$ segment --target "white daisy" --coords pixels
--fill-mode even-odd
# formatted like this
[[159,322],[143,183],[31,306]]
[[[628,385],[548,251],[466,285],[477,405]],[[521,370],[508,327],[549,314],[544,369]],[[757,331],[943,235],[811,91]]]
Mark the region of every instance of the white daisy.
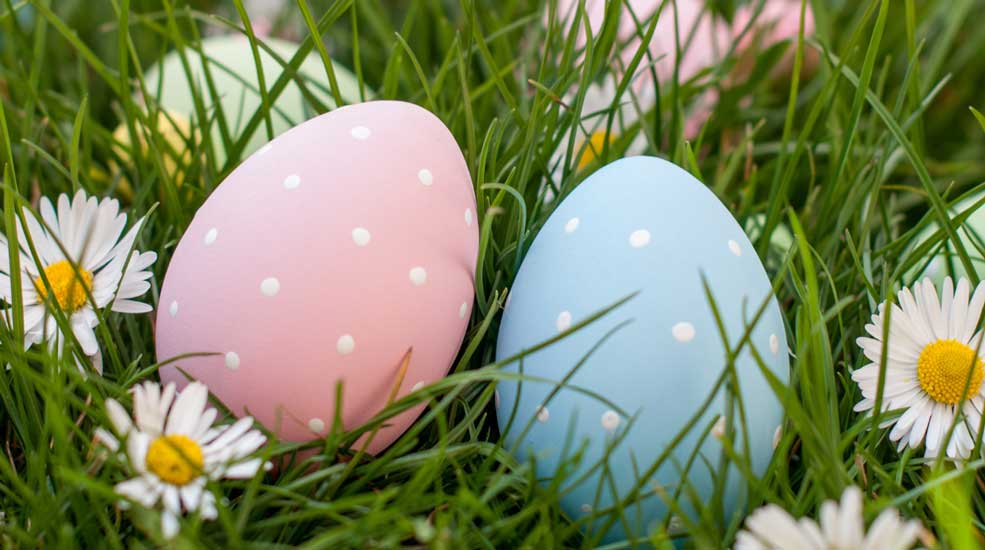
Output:
[[[65,193],[58,197],[57,211],[47,197],[40,201],[40,215],[43,225],[29,209],[23,209],[27,230],[17,221],[21,283],[24,312],[25,346],[47,341],[54,351],[61,352],[65,342],[51,308],[56,307],[65,313],[73,333],[86,356],[97,356],[94,362],[99,368],[97,340],[93,328],[99,323],[94,308],[110,307],[113,311],[128,313],[144,313],[152,310],[151,306],[131,299],[144,294],[150,287],[151,272],[146,269],[156,261],[156,252],[130,252],[144,219],[140,220],[120,239],[128,218],[119,212],[119,202],[111,199],[97,200],[80,190],[71,202]],[[12,301],[10,257],[0,251],[0,298],[8,303]],[[28,236],[36,249],[41,264],[35,263],[29,247]],[[7,237],[0,234],[0,245],[6,251]],[[45,285],[42,272],[50,286]]]
[[147,382],[134,388],[133,419],[117,401],[109,398],[106,402],[107,411],[117,437],[102,428],[96,430],[95,437],[113,452],[121,448],[118,437],[125,440],[127,458],[138,477],[116,484],[117,493],[149,509],[162,500],[162,530],[166,538],[175,537],[179,528],[178,518],[183,512],[198,512],[203,519],[211,520],[217,517],[214,494],[204,488],[207,482],[223,478],[238,479],[252,478],[261,467],[270,468],[259,458],[248,458],[267,441],[260,431],[253,429],[253,418],[245,417],[231,425],[217,428],[212,427],[218,412],[213,408],[207,408],[208,390],[205,385],[194,381],[178,394],[173,382],[162,389],[158,383]]
[[979,349],[983,333],[975,331],[985,300],[985,283],[979,284],[969,302],[970,284],[966,278],[959,279],[956,290],[950,278],[945,279],[940,300],[932,282],[926,278],[911,289],[904,289],[898,293],[900,305],[892,305],[888,341],[882,342],[886,310],[883,303],[865,329],[870,336],[856,339],[870,363],[851,374],[861,390],[864,399],[854,406],[856,411],[871,411],[875,406],[881,360],[886,352],[886,371],[882,410],[905,410],[898,419],[885,422],[882,427],[894,425],[889,438],[901,449],[925,444],[925,457],[937,457],[960,408],[963,414],[946,446],[946,455],[951,458],[967,458],[974,445],[974,439],[980,425],[985,397],[983,385],[983,362]]
[[[607,79],[601,84],[591,84],[585,94],[581,115],[576,122],[578,127],[574,136],[573,156],[574,162],[570,173],[575,174],[593,165],[602,154],[607,140],[610,145],[617,140],[639,120],[639,110],[629,90],[620,97],[611,131],[607,133],[609,113],[615,101],[617,92],[616,83],[613,79]],[[564,138],[552,156],[550,163],[551,177],[555,187],[560,188],[564,174],[567,151],[572,139],[570,128],[566,128]],[[625,156],[633,156],[642,154],[648,142],[645,135],[641,129],[635,136],[625,151]],[[554,197],[553,189],[545,183],[543,191],[545,204],[551,202]],[[646,110],[651,102],[648,98],[637,96],[640,108]],[[564,99],[567,105],[572,105],[575,100],[574,94]]]
[[840,504],[834,501],[826,501],[820,508],[820,524],[809,518],[795,519],[786,511],[774,504],[767,505],[753,512],[746,520],[746,528],[737,535],[735,550],[910,550],[920,537],[923,528],[918,520],[903,521],[895,508],[887,508],[878,516],[866,534],[862,511],[862,494],[858,487],[851,486],[843,493]]

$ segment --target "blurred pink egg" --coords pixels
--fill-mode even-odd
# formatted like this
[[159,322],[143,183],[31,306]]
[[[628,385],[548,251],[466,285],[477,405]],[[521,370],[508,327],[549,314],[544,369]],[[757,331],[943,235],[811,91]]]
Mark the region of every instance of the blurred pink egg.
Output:
[[[174,252],[161,292],[156,334],[158,359],[162,362],[185,354],[214,353],[218,355],[183,358],[161,369],[161,379],[185,383],[179,368],[204,383],[235,415],[252,415],[285,440],[302,441],[325,436],[332,426],[337,382],[345,383],[340,415],[345,429],[358,428],[382,409],[395,385],[402,356],[413,346],[409,368],[398,392],[401,397],[444,376],[455,358],[466,330],[472,305],[478,238],[475,198],[468,168],[453,136],[438,118],[420,107],[404,102],[378,101],[343,107],[294,127],[256,152],[228,176],[201,207]],[[423,408],[418,407],[389,420],[367,449],[374,453],[384,449],[409,427]]]
[[[663,3],[654,33],[648,48],[659,80],[666,88],[668,80],[674,77],[678,40],[681,50],[678,71],[678,82],[687,82],[720,61],[755,15],[755,23],[739,45],[740,50],[753,45],[753,37],[759,37],[764,47],[780,41],[796,39],[800,28],[800,12],[801,0],[767,0],[757,17],[758,1],[744,4],[737,9],[731,25],[719,16],[713,17],[704,0],[676,0],[676,28],[675,23],[674,3],[663,0],[625,0],[621,6],[618,39],[626,44],[618,56],[624,67],[629,64],[640,47],[639,29],[645,33],[652,17]],[[695,137],[717,102],[716,94],[712,92],[698,97],[686,123],[685,132],[686,137]],[[632,86],[640,99],[655,101],[655,88],[646,66],[648,61],[644,59]],[[593,34],[600,32],[608,2],[603,0],[585,0],[585,11]],[[565,21],[573,21],[580,0],[559,0],[557,14]],[[809,5],[805,17],[805,36],[812,35],[814,28],[813,15]],[[584,31],[580,31],[577,46],[585,46]]]
[[[657,27],[651,40],[649,50],[653,57],[659,78],[664,79],[673,75],[676,53],[676,42],[673,7],[672,3],[661,0],[626,0],[621,7],[618,36],[620,42],[628,41],[620,54],[620,58],[625,66],[631,61],[639,48],[641,42],[637,35],[638,26],[645,33],[648,28],[649,20],[661,5],[667,3],[658,18]],[[723,46],[727,48],[729,36],[720,32],[721,28],[716,29],[709,14],[704,8],[704,2],[697,0],[677,0],[677,16],[683,53],[680,65],[680,80],[686,81],[702,69],[714,63],[716,58],[715,53]],[[585,0],[585,10],[593,35],[600,31],[603,24],[607,1],[603,0]],[[573,20],[580,0],[561,0],[558,4],[558,14],[566,21]],[[582,30],[576,43],[580,47],[585,46],[585,38]],[[687,47],[687,41],[693,30],[692,47]],[[713,47],[716,41],[720,43],[717,47]],[[632,12],[626,9],[627,4]]]

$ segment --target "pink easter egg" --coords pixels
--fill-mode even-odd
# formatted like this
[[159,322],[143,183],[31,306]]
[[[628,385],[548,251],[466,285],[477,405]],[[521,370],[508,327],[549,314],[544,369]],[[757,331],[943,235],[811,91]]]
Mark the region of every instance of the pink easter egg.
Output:
[[[652,16],[663,6],[648,49],[661,79],[671,78],[676,64],[678,40],[682,49],[678,67],[680,81],[686,81],[719,61],[755,15],[755,26],[739,47],[750,46],[750,37],[763,29],[766,33],[765,40],[767,44],[796,38],[800,27],[800,0],[767,0],[759,12],[757,3],[740,5],[731,25],[707,9],[705,0],[677,0],[674,4],[659,0],[626,0],[619,14],[618,40],[626,43],[620,54],[623,63],[629,64],[640,46],[639,31],[646,32]],[[608,3],[604,0],[585,0],[585,13],[593,34],[600,33]],[[580,0],[560,0],[557,12],[563,21],[572,21]],[[814,28],[813,13],[808,5],[805,17],[805,35],[812,35]],[[582,48],[585,44],[584,31],[580,31],[576,45]]]
[[[639,31],[647,32],[652,17],[663,5],[648,50],[658,77],[664,87],[673,76],[676,66],[678,82],[687,82],[720,61],[753,18],[755,22],[739,44],[740,50],[754,46],[752,38],[759,35],[763,47],[782,41],[796,39],[800,28],[800,0],[767,0],[759,12],[759,2],[744,4],[737,9],[731,25],[719,16],[713,17],[704,0],[677,0],[673,3],[662,0],[627,0],[620,6],[618,40],[625,45],[619,53],[622,67],[629,64],[640,47]],[[696,136],[717,102],[717,93],[712,90],[697,98],[693,111],[686,122],[685,135],[690,138]],[[644,101],[656,101],[655,84],[649,76],[648,60],[644,59],[633,83],[634,92]],[[585,12],[593,35],[601,31],[608,2],[604,0],[584,0]],[[572,22],[581,0],[559,0],[557,13],[563,22]],[[804,24],[806,37],[814,33],[813,13],[808,4]],[[579,47],[585,47],[585,37],[582,29],[576,42]],[[678,41],[681,51],[678,60]],[[617,66],[616,74],[621,76]]]
[[[391,100],[346,106],[297,125],[256,152],[229,175],[200,208],[174,252],[161,290],[156,332],[158,361],[199,353],[218,354],[182,358],[160,369],[161,380],[187,383],[179,369],[205,384],[236,415],[251,415],[287,441],[303,441],[325,436],[332,426],[337,383],[344,383],[341,416],[344,429],[358,428],[383,409],[397,381],[401,360],[410,347],[414,351],[397,397],[444,377],[457,354],[471,313],[478,238],[475,198],[468,167],[452,134],[436,116],[415,105]],[[410,426],[424,406],[389,419],[367,448],[372,454],[385,448]]]

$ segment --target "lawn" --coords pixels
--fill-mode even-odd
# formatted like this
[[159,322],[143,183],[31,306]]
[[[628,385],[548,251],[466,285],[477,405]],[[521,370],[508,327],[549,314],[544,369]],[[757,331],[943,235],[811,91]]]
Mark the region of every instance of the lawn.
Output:
[[[982,359],[979,281],[985,244],[976,231],[985,182],[985,36],[976,30],[985,0],[780,0],[776,11],[756,0],[654,1],[571,2],[555,0],[0,0],[0,153],[4,247],[0,255],[0,545],[4,548],[730,548],[758,537],[764,545],[791,517],[821,522],[828,545],[787,542],[789,548],[852,548],[858,521],[872,526],[867,548],[979,548],[985,546]],[[199,244],[197,212],[216,219],[218,196],[247,180],[251,162],[266,169],[311,145],[273,138],[308,118],[372,100],[400,100],[432,112],[453,136],[451,160],[475,195],[466,197],[470,299],[449,298],[455,329],[437,328],[431,310],[407,310],[402,292],[368,272],[352,272],[351,256],[307,257],[332,249],[326,228],[364,206],[355,199],[305,204],[326,225],[310,226],[298,256],[283,261],[312,282],[310,333],[332,355],[357,357],[375,339],[332,332],[340,303],[318,297],[318,289],[369,276],[355,299],[382,334],[431,334],[435,337],[386,354],[386,387],[377,408],[302,419],[304,437],[290,436],[254,408],[210,396],[215,413],[203,412],[207,386],[185,385],[169,413],[157,382],[186,379],[174,367],[201,359],[245,375],[251,366],[244,350],[184,349],[190,334],[169,320],[188,310],[167,294],[187,235]],[[749,235],[728,243],[733,254],[761,266],[776,298],[778,327],[766,349],[713,347],[712,380],[690,375],[740,412],[775,401],[780,427],[757,446],[742,415],[719,425],[703,397],[687,400],[655,425],[608,409],[601,425],[612,434],[634,431],[653,459],[616,473],[575,451],[548,473],[503,432],[546,425],[548,408],[499,412],[500,390],[537,376],[537,359],[591,335],[601,351],[621,313],[652,293],[618,295],[591,312],[558,315],[556,334],[504,354],[508,304],[522,265],[564,210],[610,162],[637,154],[665,158],[697,178]],[[277,328],[282,321],[234,305],[230,315],[215,309],[194,335],[220,327],[265,355],[267,374],[320,356]],[[393,149],[381,148],[369,162],[328,140],[316,156],[325,178],[360,171],[385,174],[401,164]],[[570,500],[587,467],[602,476],[636,475],[640,490],[613,504],[604,495],[590,505]],[[255,195],[222,200],[252,200],[243,230],[286,225],[295,214]],[[160,81],[161,70],[188,78],[207,58],[238,76],[191,77],[195,87]],[[396,129],[396,146],[438,143],[444,130],[416,139],[428,120]],[[567,287],[587,296],[600,281],[571,281],[559,270],[539,297]],[[451,293],[438,272],[415,266],[409,274],[412,285]],[[391,207],[388,218],[433,221],[440,209]],[[358,226],[350,237],[357,247],[385,245],[385,234]],[[326,401],[345,404],[356,378],[323,388]],[[643,273],[671,297],[685,288],[656,269]],[[442,191],[442,171],[415,172],[422,189]],[[290,287],[268,277],[258,289],[264,296],[289,295]],[[238,49],[209,53],[202,43],[235,36]],[[702,312],[719,298],[709,282],[692,307]],[[446,375],[410,389],[421,364]],[[201,291],[241,305],[234,284]],[[771,381],[756,395],[736,390],[761,373]],[[660,336],[690,342],[695,326],[681,324]],[[316,182],[292,176],[279,191],[304,191]],[[672,490],[644,475],[659,470],[677,480]],[[162,348],[212,353],[204,356],[162,356]],[[355,144],[372,136],[360,125],[345,136]],[[651,244],[651,234],[630,234],[633,249]],[[586,369],[619,368],[587,360],[593,352],[583,345]],[[430,361],[432,344],[448,351],[448,361]],[[684,254],[659,260],[658,267],[694,260]],[[206,246],[231,234],[203,231]],[[716,231],[708,220],[694,219],[698,233]],[[636,342],[661,354],[657,336]],[[591,230],[573,217],[565,232]],[[841,521],[827,501],[843,499]],[[556,365],[573,376],[582,363]],[[255,99],[243,100],[242,87],[255,87]],[[579,450],[576,436],[556,445]],[[259,248],[241,257],[248,269]],[[257,383],[280,387],[275,374]],[[582,389],[595,402],[611,398]],[[636,500],[649,511],[638,521]]]

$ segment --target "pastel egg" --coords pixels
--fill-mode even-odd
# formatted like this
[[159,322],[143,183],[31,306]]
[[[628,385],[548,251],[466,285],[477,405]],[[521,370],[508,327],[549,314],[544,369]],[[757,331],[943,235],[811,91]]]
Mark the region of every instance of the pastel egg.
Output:
[[[658,12],[657,27],[649,44],[649,51],[654,59],[658,77],[662,80],[672,77],[676,68],[681,82],[686,82],[708,67],[717,64],[753,19],[756,23],[755,28],[743,35],[744,46],[750,46],[752,35],[760,33],[768,44],[797,38],[800,28],[800,0],[766,0],[761,10],[758,2],[738,6],[731,25],[719,16],[711,14],[704,0],[677,0],[674,7],[661,0],[627,0],[619,13],[618,38],[625,44],[620,52],[623,62],[630,62],[640,47],[639,26],[645,31],[652,17]],[[584,0],[584,9],[593,35],[597,35],[601,30],[609,3],[604,0]],[[582,0],[559,0],[556,13],[564,20],[571,22]],[[812,34],[814,27],[812,10],[808,7],[805,17],[805,34]],[[580,31],[577,43],[582,48],[585,44],[584,31]],[[678,39],[682,47],[678,58]]]
[[[196,130],[188,119],[181,113],[161,110],[153,121],[154,129],[163,139],[164,143],[160,144],[163,161],[163,169],[171,176],[173,185],[180,186],[185,182],[185,171],[192,160],[193,155],[187,144],[196,144],[200,139]],[[122,123],[113,133],[115,155],[125,158],[135,154],[129,127]],[[118,191],[125,200],[132,200],[133,188],[115,161],[110,161],[110,173],[119,176]],[[145,136],[151,134],[138,126],[136,132],[138,148],[141,154],[145,154],[150,147]]]
[[[270,142],[233,171],[202,205],[175,250],[162,286],[156,332],[158,360],[179,359],[161,369],[161,380],[184,383],[182,371],[203,382],[234,414],[250,414],[285,440],[304,441],[324,436],[330,431],[338,404],[344,430],[359,428],[384,408],[398,381],[402,357],[414,349],[396,398],[406,396],[418,383],[431,384],[445,375],[457,353],[469,321],[478,244],[478,225],[467,220],[477,209],[469,172],[457,143],[443,123],[431,113],[407,102],[381,101],[343,107],[299,125]],[[419,407],[388,419],[367,450],[378,453],[403,433],[421,411]],[[336,404],[336,385],[343,384],[343,401]]]
[[[985,196],[985,192],[977,192],[958,202],[949,209],[953,226],[980,280],[985,274],[985,258],[982,253],[985,248],[985,207],[975,207]],[[945,234],[934,247],[935,254],[931,260],[919,260],[911,273],[911,279],[916,279],[919,275],[928,276],[939,286],[948,275],[954,280],[968,275],[954,242]],[[914,241],[920,245],[931,239],[935,232],[941,230],[940,224],[932,222]],[[967,213],[967,218],[960,224],[955,218]]]
[[[629,536],[646,536],[671,514],[655,490],[673,499],[676,491],[695,491],[702,500],[712,499],[716,484],[705,464],[718,465],[723,443],[708,433],[719,417],[730,419],[737,453],[748,438],[752,471],[762,475],[771,458],[773,436],[784,412],[754,356],[781,381],[787,381],[789,364],[783,320],[764,267],[740,225],[711,191],[682,168],[657,158],[641,156],[615,161],[591,175],[558,205],[532,243],[515,278],[500,329],[496,355],[506,372],[524,376],[499,382],[498,422],[508,448],[522,461],[535,457],[537,479],[553,480],[560,468],[569,468],[561,481],[561,508],[575,520],[588,516],[591,532],[609,542]],[[725,345],[706,295],[704,281],[714,300],[730,349],[742,346],[734,364],[744,409],[746,431],[724,388],[715,385],[727,366]],[[723,494],[728,515],[743,502],[744,480],[730,467]],[[613,518],[617,498],[627,503],[622,522]],[[583,326],[594,315],[628,297],[627,302]],[[677,500],[686,512],[694,513],[686,492]],[[529,353],[536,346],[559,335],[562,339]],[[693,414],[699,418],[691,430],[683,432]],[[743,338],[761,306],[763,314]],[[664,451],[671,453],[663,463],[656,462]],[[601,531],[609,520],[615,521],[603,535]],[[581,461],[571,462],[582,449]],[[680,470],[692,463],[685,476]]]
[[[178,52],[171,52],[147,70],[145,76],[146,88],[164,110],[180,114],[200,127],[205,124],[198,120],[195,100],[196,94],[202,100],[217,161],[221,165],[227,157],[223,144],[223,127],[218,118],[220,109],[229,136],[234,140],[241,138],[248,122],[262,106],[256,62],[249,40],[241,34],[206,38],[201,43],[202,55],[190,47],[183,50],[192,75],[190,80]],[[292,80],[274,101],[270,110],[270,121],[275,137],[318,113],[296,81]],[[324,64],[316,49],[298,67],[297,74],[309,95],[330,108],[335,106]],[[266,90],[271,90],[298,49],[298,44],[272,38],[261,38],[263,42],[279,57],[280,62],[258,45]],[[342,97],[346,103],[357,103],[360,98],[358,80],[350,71],[338,63],[332,63]],[[265,122],[261,121],[251,136],[243,153],[244,158],[261,147],[268,141]]]
[[[636,121],[637,117],[633,116],[633,102],[639,103],[645,112],[654,106],[658,100],[657,85],[667,88],[668,82],[675,78],[682,84],[701,76],[703,71],[720,63],[738,39],[739,54],[743,50],[760,50],[782,41],[796,39],[800,30],[800,0],[766,0],[761,9],[758,2],[744,3],[737,8],[731,23],[711,13],[705,0],[678,0],[673,4],[660,0],[627,0],[618,13],[618,43],[623,45],[616,53],[620,62],[613,65],[613,75],[620,79],[624,73],[621,68],[630,64],[640,48],[640,25],[646,31],[654,15],[658,14],[656,28],[647,48],[658,80],[651,78],[651,64],[644,58],[633,81],[634,100],[628,93],[616,101],[614,85],[602,89],[612,91],[602,94],[604,110],[609,111],[613,105],[622,105],[615,130],[619,133]],[[696,137],[717,103],[717,95],[710,91],[696,97],[685,121],[684,135],[690,138]],[[584,0],[584,11],[594,37],[601,32],[606,13],[612,3],[604,0]],[[582,0],[559,0],[556,12],[563,23],[570,26]],[[808,6],[804,23],[805,36],[810,36],[815,28],[812,10]],[[584,122],[594,131],[607,125],[607,117],[595,116]],[[583,117],[597,113],[599,100],[586,99]],[[641,133],[639,138],[630,146],[630,150],[646,147]],[[582,49],[585,45],[585,33],[580,29],[576,44]]]
[[[795,238],[786,224],[780,223],[773,230],[769,238],[769,247],[766,260],[766,266],[771,270],[778,269],[786,257],[790,249],[795,246]],[[746,219],[743,227],[750,240],[756,244],[765,228],[767,218],[765,214],[757,214]]]

